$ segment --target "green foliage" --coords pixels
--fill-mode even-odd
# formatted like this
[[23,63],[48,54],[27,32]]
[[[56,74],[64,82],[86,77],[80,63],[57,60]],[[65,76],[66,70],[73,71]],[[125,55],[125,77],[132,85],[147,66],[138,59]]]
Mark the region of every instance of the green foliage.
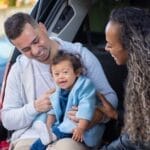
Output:
[[8,0],[8,5],[11,6],[16,6],[16,1],[18,0]]
[[110,13],[110,12],[113,8],[127,6],[129,5],[129,0],[117,0],[119,1],[115,0],[97,0],[97,1],[92,8],[89,15],[90,23],[90,27],[91,31],[102,32],[103,32],[107,21],[108,21],[108,17]]

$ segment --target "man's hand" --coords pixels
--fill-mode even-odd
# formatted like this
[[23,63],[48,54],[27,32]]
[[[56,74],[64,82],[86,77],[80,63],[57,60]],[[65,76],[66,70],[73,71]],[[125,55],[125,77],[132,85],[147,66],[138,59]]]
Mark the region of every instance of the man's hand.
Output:
[[[104,115],[102,111],[101,113],[101,110],[97,107],[94,114],[93,119],[91,120],[89,125],[88,128],[90,128],[94,125],[98,123],[100,123],[100,121],[102,121]],[[77,110],[78,112],[78,107],[74,106],[72,108],[68,113],[68,115],[69,119],[70,119],[76,123],[80,122],[79,121],[79,120],[76,116]]]
[[43,94],[37,99],[34,101],[34,106],[37,112],[46,112],[51,109],[49,108],[52,108],[51,103],[49,97],[51,94],[55,92],[55,89],[51,89],[47,91]]
[[73,106],[71,110],[69,112],[68,110],[68,115],[69,119],[75,122],[76,123],[80,122],[79,121],[79,120],[76,116],[77,110],[78,112],[78,107],[77,106]]
[[108,102],[104,96],[104,95],[97,93],[97,95],[99,99],[102,103],[102,106],[99,107],[100,111],[104,113],[107,117],[113,119],[117,119],[118,115],[118,113],[116,109]]

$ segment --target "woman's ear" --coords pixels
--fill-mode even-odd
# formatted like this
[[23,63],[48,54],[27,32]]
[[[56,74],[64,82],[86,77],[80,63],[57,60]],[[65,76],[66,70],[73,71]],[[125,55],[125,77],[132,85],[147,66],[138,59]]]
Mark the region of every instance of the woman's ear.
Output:
[[42,22],[39,22],[39,27],[43,32],[47,33],[47,30],[45,26]]

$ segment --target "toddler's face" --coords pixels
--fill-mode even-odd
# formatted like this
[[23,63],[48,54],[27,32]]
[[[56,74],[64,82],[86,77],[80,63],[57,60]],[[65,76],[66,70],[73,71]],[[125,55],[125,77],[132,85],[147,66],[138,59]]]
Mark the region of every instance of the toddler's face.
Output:
[[66,60],[63,61],[58,64],[54,65],[53,64],[51,68],[53,77],[56,83],[60,88],[65,89],[71,89],[74,84],[75,81],[78,75],[78,74],[74,72],[73,67],[70,61]]

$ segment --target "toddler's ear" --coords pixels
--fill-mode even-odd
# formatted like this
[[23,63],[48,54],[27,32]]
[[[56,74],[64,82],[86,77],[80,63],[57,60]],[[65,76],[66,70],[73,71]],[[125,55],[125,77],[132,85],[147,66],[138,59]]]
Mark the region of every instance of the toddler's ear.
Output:
[[76,75],[79,76],[81,75],[83,71],[82,70],[81,68],[76,70]]

